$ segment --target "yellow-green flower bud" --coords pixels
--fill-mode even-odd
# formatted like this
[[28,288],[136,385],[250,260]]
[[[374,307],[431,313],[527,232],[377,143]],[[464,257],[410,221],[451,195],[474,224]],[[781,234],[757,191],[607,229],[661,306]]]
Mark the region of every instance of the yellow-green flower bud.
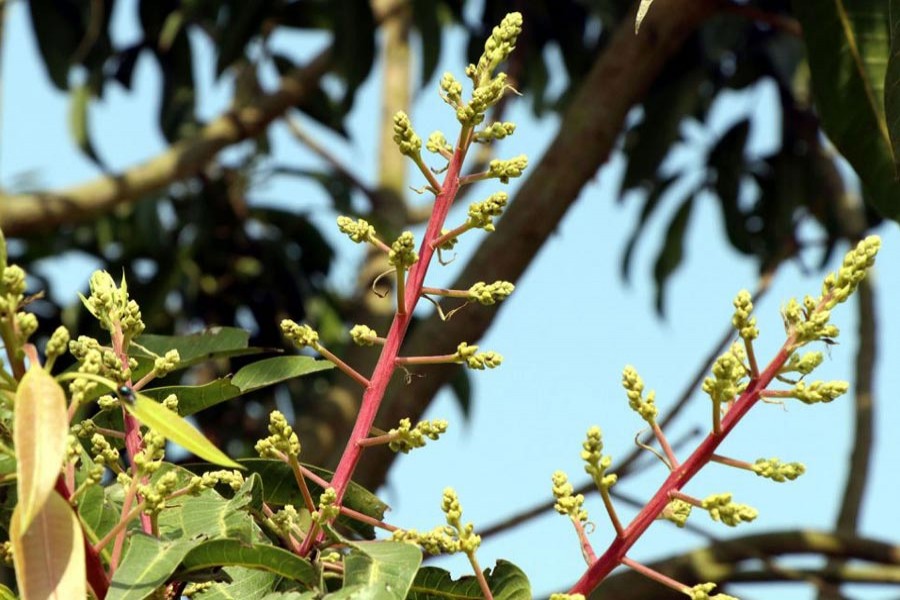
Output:
[[333,487],[329,487],[320,495],[318,510],[312,513],[312,517],[314,521],[323,524],[333,521],[340,513],[340,507],[337,503],[337,497],[336,492]]
[[830,402],[847,392],[849,388],[849,383],[842,381],[815,381],[807,385],[805,382],[801,381],[796,384],[794,388],[790,393],[791,396],[807,404],[822,403]]
[[374,330],[365,325],[358,324],[351,328],[349,333],[354,343],[360,346],[373,346],[377,341],[378,335]]
[[298,347],[311,347],[315,348],[318,344],[318,333],[307,325],[301,325],[289,319],[284,319],[280,325],[283,335],[294,343]]
[[70,335],[65,326],[59,326],[53,333],[48,341],[45,351],[46,356],[48,359],[60,356],[66,352],[70,339]]
[[336,219],[340,231],[348,236],[353,242],[357,243],[368,242],[374,239],[376,233],[373,226],[363,219],[359,219],[354,222],[352,218],[345,216],[340,216]]
[[491,284],[486,284],[483,282],[479,282],[470,287],[468,291],[468,299],[479,303],[483,305],[492,305],[505,299],[514,291],[514,285],[510,282],[498,280]]
[[693,506],[689,503],[677,498],[670,500],[659,516],[676,524],[680,528],[684,527],[691,513]]
[[623,371],[622,384],[626,391],[630,408],[636,412],[649,424],[654,423],[658,414],[658,409],[655,405],[655,392],[651,391],[645,399],[643,395],[644,383],[635,369],[627,365]]
[[574,494],[574,487],[569,481],[566,474],[561,471],[555,471],[552,476],[552,491],[556,501],[553,508],[559,513],[568,516],[575,521],[584,522],[588,520],[588,512],[583,508],[584,498],[583,494]]
[[26,275],[24,270],[18,265],[10,265],[5,268],[2,273],[2,284],[7,294],[18,296],[24,294],[26,287]]
[[770,459],[758,459],[753,466],[753,472],[762,477],[770,479],[776,482],[784,482],[788,480],[794,480],[805,473],[805,466],[799,462],[785,463],[776,458]]
[[388,261],[390,265],[399,269],[407,269],[413,265],[418,259],[418,255],[415,250],[415,242],[413,234],[408,231],[402,233],[392,245],[388,257]]
[[425,447],[425,439],[438,440],[441,434],[445,433],[449,424],[446,420],[437,419],[421,421],[413,429],[410,419],[404,418],[400,422],[398,427],[390,430],[389,434],[394,438],[389,444],[389,448],[395,452],[409,453],[413,448]]
[[741,290],[736,297],[733,302],[735,310],[732,320],[732,324],[739,334],[744,340],[749,341],[757,338],[759,334],[759,330],[756,326],[756,318],[751,316],[753,309],[753,305],[750,293],[746,290]]
[[836,274],[827,277],[823,286],[823,296],[828,297],[825,307],[829,309],[846,300],[857,288],[859,284],[865,277],[868,270],[874,265],[874,261],[881,244],[880,238],[876,236],[869,236],[859,242],[856,247],[846,254],[841,267]]
[[257,442],[255,449],[261,457],[281,458],[285,455],[297,457],[301,454],[301,445],[298,437],[281,412],[276,410],[270,413],[268,429],[271,435]]
[[732,494],[728,493],[711,495],[702,501],[702,508],[708,511],[711,518],[715,521],[719,521],[726,525],[733,527],[743,522],[749,522],[754,520],[758,515],[758,511],[747,505],[740,504],[732,502]]
[[15,316],[17,327],[22,340],[28,339],[38,328],[38,321],[36,316],[32,313],[18,312]]
[[716,583],[705,583],[696,585],[689,589],[686,592],[691,600],[739,600],[736,598],[726,594],[720,594],[710,595],[710,592],[716,587]]
[[461,83],[454,77],[452,73],[445,72],[440,81],[441,98],[452,107],[457,108],[462,102],[461,97],[463,89]]
[[154,362],[154,370],[157,377],[164,377],[176,369],[180,361],[180,356],[178,350],[173,349],[166,352],[165,356],[156,358]]
[[485,42],[484,50],[472,74],[475,87],[482,85],[485,80],[491,76],[500,63],[506,59],[515,48],[516,41],[522,30],[523,19],[520,12],[513,12],[507,14],[498,26],[494,27],[491,35]]
[[473,203],[469,206],[467,223],[470,227],[483,229],[490,232],[494,231],[493,217],[499,216],[503,211],[508,201],[508,195],[504,192],[496,192],[486,199],[482,201]]
[[447,140],[444,134],[440,131],[434,131],[428,138],[426,142],[426,148],[429,152],[437,154],[446,153],[452,153],[453,148]]
[[603,491],[607,490],[616,483],[618,477],[614,474],[607,474],[606,471],[611,465],[612,457],[602,455],[603,444],[602,441],[602,432],[600,428],[596,426],[592,426],[587,433],[586,439],[582,447],[581,457],[586,463],[585,470],[592,478],[599,490]]
[[495,159],[490,162],[487,174],[488,176],[497,178],[503,183],[508,183],[510,178],[521,176],[528,164],[528,159],[524,154],[511,159],[503,160],[499,159]]
[[474,136],[473,141],[481,143],[485,143],[506,138],[514,133],[516,127],[514,123],[510,122],[494,122],[480,131],[476,132]]
[[408,115],[402,111],[398,111],[393,118],[393,126],[394,134],[393,139],[402,154],[414,158],[420,154],[422,144],[421,140],[413,129]]

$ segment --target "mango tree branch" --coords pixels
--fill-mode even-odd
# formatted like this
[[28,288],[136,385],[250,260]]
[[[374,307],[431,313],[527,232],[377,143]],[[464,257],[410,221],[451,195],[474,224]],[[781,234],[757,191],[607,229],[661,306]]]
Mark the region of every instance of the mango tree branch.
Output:
[[257,104],[223,114],[205,126],[197,136],[176,143],[159,155],[117,174],[102,176],[94,180],[61,190],[0,196],[0,226],[7,236],[14,237],[40,231],[51,230],[57,226],[87,220],[118,205],[135,201],[165,188],[174,182],[194,176],[201,172],[223,148],[259,135],[274,121],[300,102],[313,90],[316,83],[328,70],[331,64],[330,51],[325,50],[309,62],[305,67],[296,69],[281,79],[280,86],[275,92],[263,96]]
[[[634,36],[633,18],[624,18],[609,43],[585,78],[564,116],[558,133],[545,154],[523,183],[494,233],[486,237],[452,288],[466,289],[476,281],[517,280],[525,270],[587,184],[610,156],[630,110],[640,102],[671,56],[675,54],[685,39],[706,19],[714,14],[717,4],[716,0],[672,0],[657,4],[644,24],[640,36]],[[498,311],[463,311],[455,315],[452,328],[446,328],[436,314],[413,329],[404,346],[407,355],[427,354],[429,349],[461,339],[479,340],[487,330]],[[394,386],[387,396],[381,417],[387,422],[397,422],[403,416],[418,420],[434,396],[453,373],[445,367],[427,367],[416,371],[424,376]],[[367,486],[377,486],[382,483],[394,457],[383,451],[374,451],[366,457],[366,467],[358,471],[359,482]]]

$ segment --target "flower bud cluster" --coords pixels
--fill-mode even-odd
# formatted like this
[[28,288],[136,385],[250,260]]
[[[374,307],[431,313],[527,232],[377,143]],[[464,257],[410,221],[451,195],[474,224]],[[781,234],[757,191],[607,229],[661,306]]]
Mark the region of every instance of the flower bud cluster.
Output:
[[270,413],[268,429],[271,435],[258,441],[255,446],[256,452],[263,458],[273,458],[282,459],[286,456],[291,457],[299,457],[301,450],[301,445],[298,437],[281,412],[276,410]]
[[592,478],[599,490],[606,491],[616,483],[618,475],[605,473],[612,464],[612,459],[609,455],[604,456],[602,453],[603,446],[601,428],[594,426],[588,430],[586,439],[582,446],[581,458],[586,462],[585,470]]
[[324,524],[329,523],[338,517],[340,513],[340,507],[337,503],[337,497],[336,492],[333,487],[328,487],[320,496],[318,510],[312,513],[312,519],[319,524]]
[[510,178],[520,177],[528,165],[528,158],[524,155],[520,155],[507,160],[495,159],[490,161],[487,173],[487,177],[497,178],[504,184],[509,183]]
[[192,477],[188,485],[188,493],[193,494],[197,494],[204,490],[212,488],[216,485],[221,484],[227,485],[231,489],[236,492],[244,485],[244,478],[240,471],[234,470],[216,470],[206,472],[199,476]]
[[127,342],[141,334],[145,328],[139,306],[135,301],[129,299],[126,280],[122,278],[121,285],[117,286],[110,274],[105,271],[95,271],[90,280],[90,294],[87,298],[81,295],[81,300],[90,313],[97,319],[105,330],[115,334],[119,328],[123,334],[127,347]]
[[164,356],[156,358],[154,362],[154,371],[157,377],[164,377],[176,369],[180,361],[180,355],[178,350],[173,349],[166,352]]
[[825,308],[830,309],[846,300],[857,288],[859,284],[865,277],[868,270],[874,265],[874,261],[881,244],[880,238],[876,236],[868,236],[857,244],[855,248],[846,254],[841,267],[838,271],[827,276],[823,284],[822,293],[826,299]]
[[759,337],[759,331],[756,325],[756,318],[751,316],[753,309],[753,305],[750,292],[746,290],[741,290],[735,298],[733,302],[735,310],[732,320],[732,324],[742,338],[746,341],[750,341]]
[[734,344],[728,351],[720,356],[713,365],[712,371],[713,377],[708,377],[703,381],[702,390],[709,395],[715,404],[731,401],[746,388],[746,382],[741,381],[747,374],[747,370],[744,364],[744,352],[740,345]]
[[280,326],[283,335],[293,342],[298,348],[311,347],[315,349],[318,345],[318,333],[307,325],[301,325],[289,319],[285,319],[281,321]]
[[732,494],[728,493],[710,495],[701,502],[701,507],[708,511],[711,518],[715,521],[719,521],[726,525],[733,527],[743,522],[749,522],[754,520],[758,515],[758,511],[747,505],[736,503],[732,501]]
[[698,584],[686,590],[686,592],[691,600],[738,600],[737,598],[726,594],[720,594],[710,595],[710,592],[716,587],[716,583],[706,583]]
[[98,433],[94,433],[91,438],[91,456],[95,463],[112,468],[118,467],[119,455],[118,450],[112,446],[104,436]]
[[393,124],[394,134],[393,139],[402,154],[409,157],[414,158],[419,157],[422,144],[421,138],[417,135],[413,129],[408,115],[402,111],[398,111],[393,118]]
[[643,420],[650,424],[654,423],[658,414],[658,409],[655,405],[655,392],[650,391],[645,399],[643,396],[644,384],[642,379],[637,372],[632,366],[626,366],[623,371],[622,384],[626,391],[626,394],[629,400],[629,407],[640,415]]
[[159,514],[164,507],[168,498],[176,488],[178,483],[177,471],[171,470],[159,477],[155,483],[149,484],[138,484],[138,490],[143,500],[145,513],[151,515]]
[[780,374],[795,372],[803,376],[808,375],[823,362],[824,356],[822,352],[815,351],[811,351],[803,354],[802,356],[794,352],[785,364],[780,370]]
[[516,127],[514,123],[510,122],[494,122],[474,134],[473,141],[480,143],[488,143],[496,140],[500,140],[512,135],[515,131]]
[[349,333],[354,343],[360,346],[373,346],[377,341],[378,336],[376,332],[368,326],[360,324],[358,324],[351,328]]
[[440,131],[435,131],[427,139],[425,147],[429,152],[437,154],[443,154],[452,152],[453,148],[447,140],[444,134]]
[[501,364],[503,359],[502,355],[493,351],[481,352],[477,352],[479,346],[475,345],[470,345],[465,342],[461,342],[458,347],[455,356],[455,361],[459,363],[465,363],[469,369],[482,370],[486,368],[495,368]]
[[388,256],[388,261],[390,265],[398,269],[409,269],[418,259],[418,255],[415,250],[415,239],[411,231],[404,231],[391,246]]
[[340,231],[348,236],[354,243],[361,243],[373,240],[376,234],[375,229],[368,222],[361,218],[356,221],[349,217],[340,215],[337,219],[337,224]]
[[133,461],[137,472],[146,475],[151,475],[160,469],[163,463],[165,452],[166,440],[162,435],[152,430],[148,430],[143,437],[143,447],[139,452],[135,454]]
[[562,471],[555,471],[552,476],[552,491],[556,501],[553,508],[559,513],[568,516],[575,521],[584,522],[588,520],[588,512],[583,508],[584,498],[583,494],[574,494],[574,486],[570,483],[566,474]]
[[805,466],[801,463],[796,462],[788,463],[784,463],[775,457],[770,459],[759,459],[755,461],[752,468],[753,472],[762,477],[770,479],[776,482],[784,482],[788,480],[793,481],[805,473]]
[[479,282],[470,287],[468,291],[468,299],[479,303],[483,305],[492,305],[505,299],[514,291],[515,287],[512,283],[505,281],[498,280],[490,284]]
[[470,205],[468,211],[467,225],[472,228],[480,228],[492,233],[495,229],[493,222],[493,218],[499,216],[503,211],[508,201],[508,195],[504,192],[496,192],[486,199],[480,202],[475,202]]
[[660,515],[662,518],[672,522],[680,528],[684,527],[691,513],[693,506],[689,503],[678,498],[673,498],[666,506]]
[[515,48],[516,41],[522,30],[523,19],[520,12],[513,12],[506,15],[499,25],[494,27],[490,37],[486,40],[483,52],[476,66],[470,66],[466,73],[471,77],[476,88],[482,86],[487,79],[491,77],[494,71],[511,53]]
[[799,381],[789,393],[789,395],[807,404],[824,403],[830,402],[847,392],[849,388],[849,384],[844,381],[815,381],[807,385],[804,381]]
[[426,420],[418,423],[412,428],[410,419],[405,418],[400,420],[398,427],[390,430],[388,434],[394,438],[389,443],[389,448],[395,452],[409,453],[412,449],[424,447],[427,439],[436,440],[446,431],[449,425],[448,421],[442,419]]

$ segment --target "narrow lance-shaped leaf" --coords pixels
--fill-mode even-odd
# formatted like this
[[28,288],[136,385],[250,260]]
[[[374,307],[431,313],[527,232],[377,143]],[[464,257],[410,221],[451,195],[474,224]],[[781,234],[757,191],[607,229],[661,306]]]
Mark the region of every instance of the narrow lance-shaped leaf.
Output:
[[900,176],[900,0],[890,0],[889,7],[889,17],[890,45],[884,89],[885,117],[894,157],[895,172]]
[[884,89],[889,51],[888,3],[878,0],[793,0],[794,13],[802,24],[816,105],[824,130],[861,178],[867,201],[884,216],[896,220],[900,219],[900,186],[896,181],[895,162],[885,116]]
[[16,468],[19,503],[17,507],[21,530],[26,532],[32,519],[38,513],[52,491],[59,474],[66,453],[68,430],[68,421],[64,391],[52,376],[39,366],[31,366],[20,381],[15,397],[14,420],[14,440],[17,462]]
[[67,501],[54,492],[48,496],[41,509],[33,518],[27,530],[21,527],[21,504],[15,508],[10,525],[10,534],[16,578],[22,600],[39,599],[64,600],[85,598],[87,594],[84,543],[79,521]]
[[69,117],[70,132],[79,149],[97,165],[101,168],[106,169],[104,164],[97,153],[90,138],[89,123],[89,110],[91,95],[91,89],[89,85],[84,84],[74,88],[71,93],[71,101]]
[[645,18],[653,1],[654,0],[641,0],[640,4],[638,8],[635,23],[635,34],[639,33],[639,31],[641,24]]
[[143,394],[135,394],[130,398],[126,396],[122,399],[125,409],[146,426],[199,457],[212,463],[231,468],[243,469],[243,467],[231,459],[219,449],[199,431],[182,418],[162,405],[157,403]]

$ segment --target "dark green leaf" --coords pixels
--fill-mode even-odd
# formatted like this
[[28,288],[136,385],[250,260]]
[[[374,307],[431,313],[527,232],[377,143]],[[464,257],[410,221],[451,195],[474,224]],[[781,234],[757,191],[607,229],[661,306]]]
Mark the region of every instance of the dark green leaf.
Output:
[[215,583],[211,588],[193,597],[199,600],[262,600],[269,597],[275,585],[280,581],[280,577],[270,572],[244,568],[235,566],[236,567],[227,567],[223,570],[229,577],[231,581],[227,583]]
[[866,192],[865,197],[884,217],[900,220],[900,187],[897,182],[892,147],[884,112],[884,84],[889,52],[889,31],[888,4],[880,0],[856,0],[850,3],[839,0],[793,0],[795,14],[802,24],[817,108],[826,133],[860,176]]
[[171,394],[175,394],[178,398],[178,413],[182,416],[187,416],[195,414],[205,409],[234,398],[241,394],[241,390],[226,378],[221,378],[203,385],[191,386],[180,385],[146,389],[141,392],[159,402]]
[[[140,345],[161,356],[171,349],[178,350],[181,360],[178,368],[185,368],[206,360],[259,353],[266,350],[248,346],[249,333],[242,329],[231,327],[214,327],[194,334],[171,336],[144,334],[137,341]],[[146,354],[141,353],[139,348],[135,348],[134,353],[137,359]]]
[[196,95],[193,71],[193,52],[185,30],[181,28],[175,36],[170,48],[164,50],[157,48],[156,53],[163,81],[162,100],[160,104],[159,122],[161,131],[169,142],[173,142],[192,134],[196,128]]
[[465,420],[469,420],[471,413],[472,390],[470,374],[467,368],[460,366],[455,368],[455,373],[449,380],[449,386],[459,406]]
[[889,0],[889,6],[890,24],[889,22],[890,42],[889,55],[884,85],[885,118],[893,152],[895,173],[900,175],[900,0]]
[[240,369],[232,378],[231,383],[245,393],[304,375],[333,368],[334,364],[325,360],[318,360],[305,356],[293,355],[291,356],[277,356],[255,362]]
[[334,12],[334,39],[333,50],[338,72],[342,75],[347,85],[347,89],[342,104],[345,111],[349,111],[357,88],[367,77],[373,65],[375,54],[375,22],[370,3],[358,0],[334,0],[328,4]]
[[644,205],[638,220],[628,241],[623,252],[622,259],[620,266],[620,275],[624,281],[628,282],[630,275],[634,251],[647,222],[659,205],[661,200],[667,191],[676,179],[676,176],[671,176],[664,179],[656,181],[653,187],[647,195],[644,201]]
[[313,586],[317,580],[317,572],[310,562],[284,549],[266,544],[248,544],[232,539],[218,539],[204,542],[190,551],[185,557],[182,563],[182,568],[184,573],[224,566],[240,566],[245,568],[263,570]]
[[60,91],[68,89],[68,75],[72,60],[85,34],[80,10],[77,3],[71,0],[28,0],[33,31],[42,57],[52,83]]
[[217,76],[222,74],[226,69],[243,56],[246,47],[252,38],[260,32],[261,25],[271,9],[272,0],[256,0],[251,2],[243,1],[229,3],[228,19],[220,27],[217,46],[218,54],[216,69]]
[[[474,576],[466,576],[454,581],[448,571],[433,567],[426,567],[419,570],[408,596],[408,600],[481,600],[484,596],[477,581]],[[523,572],[513,564],[499,559],[494,569],[486,572],[488,582],[495,600],[529,600],[533,598],[529,581]]]
[[350,543],[351,551],[344,560],[344,588],[326,596],[327,600],[351,600],[361,598],[368,598],[380,600],[404,600],[416,575],[417,570],[422,560],[422,552],[417,546],[402,542],[379,541],[371,542]]
[[421,46],[421,53],[419,57],[421,68],[421,75],[420,86],[424,87],[431,79],[437,67],[441,52],[442,42],[442,29],[440,19],[441,5],[431,0],[412,0],[412,21],[419,34]]
[[[106,488],[96,485],[88,485],[79,500],[78,507],[78,512],[84,530],[91,542],[96,542],[109,532],[120,520],[121,506],[117,506],[109,497],[108,492],[114,488]],[[107,547],[103,549],[107,554],[111,549]]]
[[660,315],[664,315],[665,291],[668,278],[682,262],[684,251],[684,239],[694,199],[692,194],[681,205],[671,220],[667,229],[664,242],[661,248],[654,267],[654,278],[656,285],[656,310]]

